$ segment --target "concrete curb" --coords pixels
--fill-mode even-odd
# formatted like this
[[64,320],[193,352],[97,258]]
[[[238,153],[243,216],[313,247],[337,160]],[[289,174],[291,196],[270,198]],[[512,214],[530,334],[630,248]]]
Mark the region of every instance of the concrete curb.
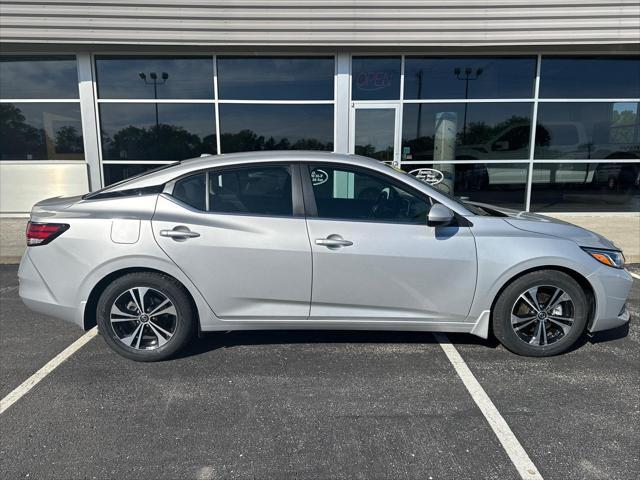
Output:
[[21,257],[19,256],[0,256],[0,264],[5,265],[11,265],[15,264],[16,265],[20,263]]

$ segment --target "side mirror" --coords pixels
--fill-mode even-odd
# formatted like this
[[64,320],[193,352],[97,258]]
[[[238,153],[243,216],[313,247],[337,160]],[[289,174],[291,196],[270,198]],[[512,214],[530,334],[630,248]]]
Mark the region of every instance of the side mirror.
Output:
[[449,225],[453,221],[454,217],[454,212],[450,209],[442,204],[436,203],[431,208],[428,215],[427,224],[429,226],[444,226]]

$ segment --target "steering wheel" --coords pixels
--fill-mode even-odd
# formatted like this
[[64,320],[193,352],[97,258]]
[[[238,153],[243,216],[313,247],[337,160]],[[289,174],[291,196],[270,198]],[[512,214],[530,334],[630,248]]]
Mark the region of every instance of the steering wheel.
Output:
[[397,205],[398,193],[394,188],[389,186],[381,189],[375,202],[371,209],[370,217],[375,218],[390,218],[394,217],[397,209]]

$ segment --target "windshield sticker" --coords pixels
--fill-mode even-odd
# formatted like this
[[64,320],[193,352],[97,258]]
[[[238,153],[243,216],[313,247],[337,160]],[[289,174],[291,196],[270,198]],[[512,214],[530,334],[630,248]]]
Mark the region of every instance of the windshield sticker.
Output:
[[313,169],[311,172],[311,177],[312,183],[315,187],[316,186],[326,183],[328,180],[328,175],[326,171],[319,169]]
[[415,176],[419,179],[431,185],[436,185],[440,183],[444,180],[444,174],[440,171],[435,169],[429,168],[421,168],[410,171],[409,173]]

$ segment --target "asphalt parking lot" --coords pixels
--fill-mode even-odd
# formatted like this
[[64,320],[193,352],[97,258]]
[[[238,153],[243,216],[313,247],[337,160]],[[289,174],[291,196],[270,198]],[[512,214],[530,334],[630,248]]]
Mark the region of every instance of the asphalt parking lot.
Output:
[[[329,478],[360,479],[517,479],[521,476],[436,339],[429,333],[350,332],[238,332],[208,335],[177,360],[151,364],[133,363],[110,351],[99,336],[91,340],[0,415],[0,478],[107,479]],[[549,359],[518,358],[493,342],[464,335],[448,336],[544,479],[640,479],[640,281],[635,282],[630,303],[632,318],[629,327],[586,338],[577,350]],[[84,333],[72,325],[32,313],[23,306],[17,294],[16,266],[0,266],[0,399],[4,397]]]

